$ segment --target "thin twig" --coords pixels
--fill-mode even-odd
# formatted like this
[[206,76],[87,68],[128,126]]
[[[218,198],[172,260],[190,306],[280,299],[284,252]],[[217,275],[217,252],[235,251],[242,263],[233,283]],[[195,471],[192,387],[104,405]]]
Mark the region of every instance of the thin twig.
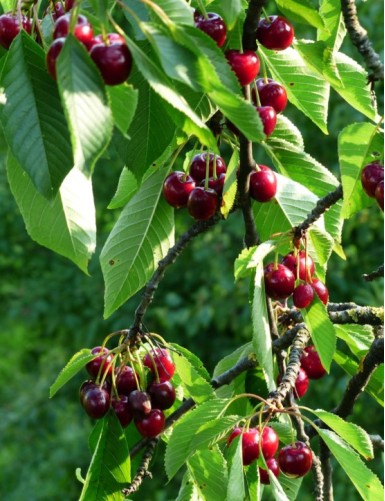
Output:
[[372,443],[374,448],[379,450],[384,451],[384,439],[379,435],[370,435],[370,439]]
[[324,501],[333,501],[334,497],[333,490],[333,484],[332,480],[333,470],[331,462],[331,456],[330,451],[323,440],[320,437],[320,459],[324,481],[323,485],[324,497]]
[[159,439],[158,438],[154,438],[147,442],[146,449],[142,458],[140,466],[137,471],[135,476],[129,487],[122,490],[123,495],[126,497],[132,494],[138,490],[146,476],[152,479],[152,474],[148,471],[151,460],[153,456]]
[[384,266],[382,263],[382,265],[377,268],[377,269],[368,274],[363,274],[362,276],[364,280],[369,282],[374,280],[378,278],[384,277]]

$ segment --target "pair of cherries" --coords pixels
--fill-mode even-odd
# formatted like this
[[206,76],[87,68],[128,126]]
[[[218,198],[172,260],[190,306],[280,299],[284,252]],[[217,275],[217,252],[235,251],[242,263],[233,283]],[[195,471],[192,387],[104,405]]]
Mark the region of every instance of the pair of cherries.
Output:
[[368,164],[362,169],[361,174],[361,183],[364,190],[367,195],[372,198],[375,198],[380,208],[384,211],[384,167],[381,163],[376,161]]

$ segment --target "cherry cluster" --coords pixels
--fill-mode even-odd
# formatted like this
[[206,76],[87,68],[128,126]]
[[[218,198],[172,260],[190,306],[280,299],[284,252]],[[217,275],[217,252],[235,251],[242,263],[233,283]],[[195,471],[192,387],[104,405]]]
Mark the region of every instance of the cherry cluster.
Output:
[[10,46],[15,37],[17,36],[20,31],[20,29],[24,29],[30,35],[32,31],[32,19],[22,14],[20,18],[17,17],[11,13],[5,13],[0,16],[0,43],[5,49],[9,49]]
[[87,414],[94,419],[103,418],[112,408],[120,422],[122,427],[127,427],[134,419],[135,426],[143,437],[155,437],[164,430],[165,420],[164,410],[169,409],[174,403],[176,396],[175,389],[170,380],[175,373],[175,366],[167,350],[163,348],[156,348],[150,351],[143,357],[141,369],[147,368],[146,383],[145,391],[141,389],[140,383],[141,379],[134,367],[125,363],[114,369],[114,358],[111,352],[105,347],[97,346],[90,352],[96,356],[85,366],[92,379],[85,381],[80,387],[80,401]]
[[[271,298],[277,300],[286,299],[293,295],[293,305],[298,308],[307,308],[311,305],[315,292],[326,306],[329,296],[327,286],[320,280],[313,276],[315,270],[314,263],[310,255],[303,250],[299,251],[296,250],[284,256],[281,263],[270,263],[264,267],[265,292]],[[300,282],[296,287],[296,280]]]
[[270,480],[268,470],[278,478],[281,471],[286,475],[292,478],[296,478],[304,476],[310,469],[312,465],[312,451],[302,442],[296,442],[280,449],[278,453],[278,458],[274,458],[279,446],[279,438],[273,427],[265,426],[262,431],[257,427],[252,427],[246,428],[236,427],[229,436],[227,442],[228,447],[237,436],[241,435],[242,445],[242,457],[243,465],[247,466],[258,460],[261,454],[263,455],[267,469],[258,465],[260,480],[262,484],[270,484]]
[[379,162],[373,162],[368,164],[362,169],[361,174],[361,180],[362,186],[366,194],[371,198],[375,198],[380,208],[384,211],[384,166]]

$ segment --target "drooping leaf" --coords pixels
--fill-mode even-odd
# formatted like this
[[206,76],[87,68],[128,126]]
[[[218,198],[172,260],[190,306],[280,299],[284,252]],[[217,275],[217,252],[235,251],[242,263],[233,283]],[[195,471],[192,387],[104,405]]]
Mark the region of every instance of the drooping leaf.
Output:
[[207,370],[204,366],[202,361],[193,353],[184,347],[176,343],[171,343],[171,346],[176,349],[177,352],[181,353],[183,357],[187,359],[195,370],[199,373],[199,375],[210,384],[211,378]]
[[291,20],[297,23],[303,23],[312,26],[316,28],[324,28],[325,23],[323,19],[319,13],[314,7],[309,0],[276,0],[277,5],[280,11]]
[[42,48],[37,44],[22,30],[11,46],[3,69],[1,85],[3,89],[2,101],[4,105],[0,108],[0,117],[6,139],[13,155],[23,170],[27,172],[38,192],[47,198],[52,198],[57,192],[63,180],[73,166],[73,161],[70,137],[56,84],[46,70],[45,61],[45,54]]
[[73,377],[91,360],[96,356],[91,354],[91,350],[84,348],[78,352],[73,355],[66,365],[60,372],[55,381],[51,386],[49,395],[51,399],[62,386],[63,386]]
[[190,445],[190,449],[192,452],[199,449],[209,448],[216,444],[220,440],[227,436],[235,426],[242,418],[237,415],[230,415],[226,416],[222,416],[206,423],[199,428],[194,436]]
[[346,33],[346,30],[341,9],[341,5],[340,0],[320,0],[320,7],[319,11],[323,18],[325,23],[325,27],[317,31],[317,40],[324,41],[327,46],[331,48],[333,52],[338,51],[342,43]]
[[183,416],[177,423],[174,428],[171,436],[167,445],[165,456],[165,470],[170,481],[178,471],[185,463],[187,459],[191,456],[190,447],[191,442],[196,432],[203,424],[216,418],[226,404],[226,400],[220,399],[212,399],[203,403],[199,406]]
[[124,166],[119,179],[118,186],[116,192],[113,197],[108,206],[109,209],[116,209],[122,207],[128,203],[128,202],[136,192],[138,188],[138,183],[133,173]]
[[28,234],[36,242],[73,261],[86,274],[88,262],[95,249],[96,243],[96,233],[95,210],[91,181],[83,173],[76,169],[72,169],[63,182],[59,191],[52,202],[47,201],[44,197],[37,192],[32,182],[13,157],[9,155],[7,163],[7,173],[10,187],[24,220]]
[[186,471],[182,481],[180,489],[176,501],[200,501],[200,496],[199,498],[198,490],[189,472],[190,471]]
[[250,500],[257,501],[261,501],[261,497],[263,492],[263,487],[260,482],[259,468],[253,466],[246,469],[245,477],[248,495]]
[[193,366],[189,359],[173,351],[172,357],[176,367],[176,370],[182,382],[182,385],[186,388],[188,393],[197,403],[201,403],[213,397],[214,397],[214,390],[207,380],[201,376],[199,371]]
[[279,114],[277,117],[277,123],[272,135],[269,136],[266,143],[274,148],[275,143],[278,147],[284,144],[289,143],[302,152],[304,149],[304,144],[301,132],[299,130],[294,123],[291,122],[285,115]]
[[143,286],[150,277],[158,263],[166,254],[170,247],[174,242],[174,230],[173,211],[162,196],[162,189],[163,181],[167,172],[163,169],[157,169],[144,182],[136,194],[126,205],[103,247],[100,257],[101,266],[106,286],[105,293],[105,316],[107,317]]
[[229,472],[227,490],[227,499],[234,501],[243,501],[245,494],[245,487],[243,466],[242,443],[241,434],[240,436],[235,437],[231,443],[228,456],[229,468]]
[[221,214],[226,218],[227,218],[234,204],[236,195],[237,187],[237,171],[239,164],[239,154],[237,149],[234,149],[227,168],[223,190],[222,197]]
[[236,259],[234,263],[234,277],[236,281],[240,279],[252,275],[252,268],[250,264],[257,248],[257,246],[253,246],[248,248],[244,248]]
[[366,459],[373,459],[373,446],[371,441],[365,430],[353,423],[348,422],[336,415],[318,408],[314,413],[319,418],[331,429]]
[[277,501],[289,501],[289,499],[286,494],[278,479],[275,476],[270,470],[268,470],[269,480],[270,478],[270,483],[274,498]]
[[107,94],[100,73],[90,58],[86,49],[75,37],[70,35],[67,38],[58,58],[56,66],[58,86],[70,131],[74,155],[74,166],[89,176],[92,172],[96,161],[107,147],[111,138],[113,123],[111,110],[108,104]]
[[328,430],[320,429],[319,434],[343,469],[361,496],[366,501],[376,501],[384,497],[384,489],[379,479],[362,461],[358,455],[348,444],[332,431]]
[[284,475],[280,475],[278,479],[281,487],[285,493],[285,494],[290,501],[294,501],[298,499],[298,495],[300,488],[301,487],[303,478],[291,478]]
[[110,412],[102,421],[101,428],[86,478],[79,501],[99,501],[102,499],[106,501],[121,501],[123,498],[121,491],[131,481],[130,460],[130,456],[124,432],[114,412]]
[[225,499],[228,480],[228,474],[226,461],[223,456],[218,446],[211,447],[213,448],[198,451],[188,459],[187,467],[196,485],[201,498],[207,501],[217,499]]
[[231,353],[219,361],[214,369],[213,376],[215,378],[229,369],[236,364],[239,360],[245,356],[249,356],[253,350],[251,341],[241,346]]
[[108,86],[107,88],[113,119],[116,126],[122,134],[126,134],[129,127],[135,115],[137,108],[139,90],[131,85],[124,84],[126,85]]
[[373,328],[368,325],[362,325],[348,324],[346,325],[335,325],[336,332],[337,338],[344,340],[349,347],[353,354],[360,359],[361,357],[365,356],[371,345],[374,339]]
[[356,123],[346,127],[340,132],[338,140],[338,149],[344,198],[342,210],[342,216],[348,218],[360,210],[372,204],[374,199],[369,198],[362,188],[361,179],[361,172],[363,167],[383,152],[383,137],[378,131],[378,127],[368,123]]
[[326,123],[330,88],[328,83],[316,73],[306,65],[297,50],[293,48],[289,48],[284,51],[278,51],[274,52],[259,46],[259,53],[267,65],[274,79],[281,83],[286,89],[289,101],[307,116],[327,135],[327,128]]

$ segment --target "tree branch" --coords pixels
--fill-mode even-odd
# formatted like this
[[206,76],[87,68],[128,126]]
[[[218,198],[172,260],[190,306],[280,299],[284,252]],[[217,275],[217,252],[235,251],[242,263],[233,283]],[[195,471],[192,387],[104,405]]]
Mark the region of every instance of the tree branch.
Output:
[[261,16],[262,10],[267,4],[269,0],[250,0],[246,13],[246,16],[243,27],[243,38],[242,40],[243,50],[256,50],[257,46],[256,39],[256,32],[258,25],[259,20]]
[[373,447],[382,451],[384,451],[384,439],[379,435],[370,435],[370,439],[373,445]]
[[122,490],[123,496],[127,497],[132,494],[138,490],[143,481],[146,476],[152,478],[152,474],[148,471],[150,463],[155,451],[156,446],[159,440],[158,438],[154,438],[147,442],[146,449],[144,454],[140,465],[132,482],[129,487]]
[[324,501],[333,501],[334,498],[332,478],[333,470],[330,458],[330,451],[323,440],[321,438],[319,439],[320,445],[320,458],[321,466],[323,474],[324,481],[323,485],[324,497]]
[[[328,308],[329,317],[332,322],[336,324],[353,324],[366,325],[379,326],[383,325],[383,321],[384,311],[383,307],[360,306],[356,305],[352,308],[339,310],[334,303],[332,309]],[[279,319],[280,323],[284,324],[291,320],[294,322],[303,322],[301,312],[294,308],[289,311],[284,313]]]
[[368,274],[364,274],[362,275],[363,279],[370,282],[378,278],[384,277],[384,266],[382,263],[382,265],[372,272]]
[[364,59],[366,65],[372,72],[371,79],[372,81],[384,79],[384,66],[379,56],[375,51],[368,37],[367,32],[361,25],[358,18],[355,0],[341,0],[341,6],[345,24],[352,42]]

